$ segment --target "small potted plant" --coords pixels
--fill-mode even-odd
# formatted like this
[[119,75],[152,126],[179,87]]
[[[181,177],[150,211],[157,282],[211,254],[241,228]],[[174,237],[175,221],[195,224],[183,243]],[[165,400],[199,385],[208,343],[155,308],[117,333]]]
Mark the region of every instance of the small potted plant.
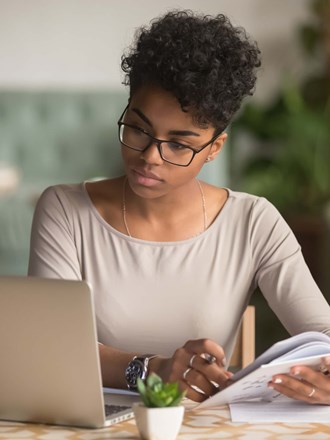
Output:
[[154,373],[151,373],[144,382],[139,378],[137,382],[138,391],[143,402],[134,403],[133,408],[137,427],[142,438],[146,440],[174,440],[177,436],[182,423],[184,412],[184,408],[180,403],[185,394],[179,390],[178,383],[163,383],[162,379]]

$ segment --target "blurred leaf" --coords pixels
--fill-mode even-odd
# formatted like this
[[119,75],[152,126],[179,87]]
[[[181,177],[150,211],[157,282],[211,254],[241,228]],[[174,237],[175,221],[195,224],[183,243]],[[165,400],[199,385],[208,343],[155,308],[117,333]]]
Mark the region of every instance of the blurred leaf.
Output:
[[300,37],[303,47],[308,54],[312,55],[315,51],[320,39],[320,31],[313,26],[311,25],[303,25],[300,30]]
[[177,406],[181,401],[185,394],[186,393],[180,391],[178,383],[163,383],[162,379],[157,375],[155,373],[151,373],[144,384],[140,377],[137,381],[137,387],[142,399],[143,403],[148,407],[160,407]]
[[314,73],[299,83],[296,78],[284,78],[277,95],[272,102],[265,105],[259,104],[250,104],[245,106],[232,126],[232,132],[234,139],[236,133],[248,133],[250,141],[256,140],[257,147],[253,149],[241,172],[235,170],[235,163],[238,153],[232,152],[233,162],[231,166],[234,175],[241,179],[242,190],[269,198],[283,213],[289,214],[294,212],[317,213],[323,212],[330,203],[330,49],[330,7],[330,0],[315,0],[310,3],[311,21],[300,28],[299,35],[308,56],[319,57]]

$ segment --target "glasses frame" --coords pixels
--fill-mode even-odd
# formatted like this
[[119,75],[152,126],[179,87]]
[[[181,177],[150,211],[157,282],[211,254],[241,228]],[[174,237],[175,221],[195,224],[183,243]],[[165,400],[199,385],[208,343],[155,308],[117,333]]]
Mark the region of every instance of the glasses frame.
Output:
[[[196,155],[205,149],[209,145],[212,143],[220,136],[221,132],[218,133],[212,137],[210,141],[200,146],[197,150],[191,147],[181,144],[177,142],[172,143],[191,150],[193,154],[189,162],[184,165],[175,163],[170,161],[163,157],[161,145],[163,143],[169,143],[169,140],[163,140],[156,138],[148,133],[144,130],[134,125],[123,123],[122,119],[125,114],[127,110],[129,105],[127,105],[124,110],[117,123],[118,125],[118,136],[120,143],[126,147],[138,152],[144,153],[153,143],[156,144],[159,154],[162,160],[173,165],[182,167],[186,167],[190,165]],[[125,126],[136,129],[149,137],[152,142],[142,150],[130,146],[121,141],[120,134],[121,126],[125,127]]]

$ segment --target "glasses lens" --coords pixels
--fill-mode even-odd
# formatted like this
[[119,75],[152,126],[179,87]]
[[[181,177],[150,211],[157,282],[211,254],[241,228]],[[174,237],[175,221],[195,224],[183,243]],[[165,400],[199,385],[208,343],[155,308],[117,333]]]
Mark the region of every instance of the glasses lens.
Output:
[[[138,129],[127,125],[121,124],[119,127],[119,134],[120,142],[126,146],[135,150],[142,151],[149,147],[153,141],[149,135]],[[183,146],[183,145],[172,142],[166,142],[162,141],[160,144],[160,152],[163,160],[167,161],[173,164],[184,166],[188,165],[191,161],[194,154],[192,150]]]
[[140,130],[126,125],[121,125],[119,131],[120,141],[127,146],[134,149],[138,150],[142,150],[146,148],[150,143],[150,138],[147,134]]
[[190,149],[178,144],[171,142],[162,142],[161,148],[163,159],[172,163],[179,165],[188,165],[191,160],[193,156],[193,151]]

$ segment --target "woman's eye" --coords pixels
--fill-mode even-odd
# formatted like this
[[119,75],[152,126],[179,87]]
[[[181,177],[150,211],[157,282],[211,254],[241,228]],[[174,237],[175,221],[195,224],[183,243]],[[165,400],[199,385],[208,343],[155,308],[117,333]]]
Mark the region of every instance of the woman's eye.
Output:
[[138,135],[142,136],[148,134],[146,133],[141,129],[139,128],[134,128],[135,131],[137,135]]
[[169,147],[174,150],[183,150],[189,148],[185,146],[185,145],[173,142],[168,142]]
[[134,126],[132,127],[131,127],[134,131],[137,136],[149,137],[149,135],[147,131],[140,127]]
[[138,126],[137,125],[137,129],[141,131],[143,133],[149,135],[148,131],[142,127]]
[[148,132],[144,127],[140,125],[140,123],[133,121],[132,121],[129,120],[124,122],[133,129],[135,129],[142,132],[146,134],[148,134]]

